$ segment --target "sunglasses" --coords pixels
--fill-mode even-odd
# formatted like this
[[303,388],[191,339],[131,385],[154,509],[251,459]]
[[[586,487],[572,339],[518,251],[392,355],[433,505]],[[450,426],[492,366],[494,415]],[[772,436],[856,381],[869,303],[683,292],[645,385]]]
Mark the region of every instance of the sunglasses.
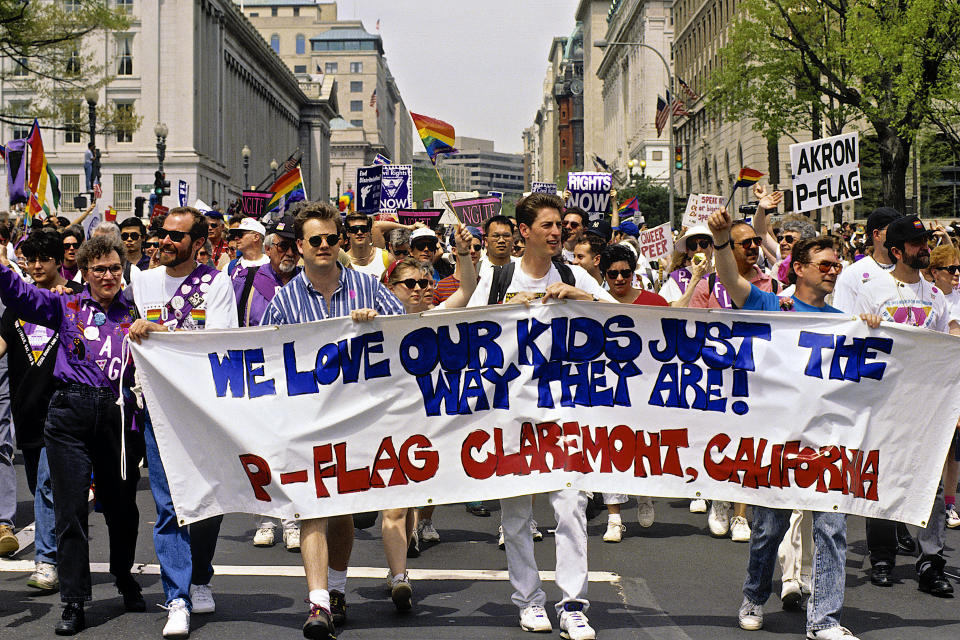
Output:
[[947,265],[949,266],[937,267],[932,267],[946,270],[950,272],[951,274],[956,275],[960,272],[960,265]]
[[173,243],[180,243],[184,238],[188,236],[189,232],[173,230],[167,230],[163,228],[157,230],[157,238],[161,241],[169,237]]
[[340,239],[339,234],[332,233],[334,234],[323,234],[311,236],[308,241],[311,246],[315,248],[319,248],[325,240],[329,248],[330,247],[334,247],[339,243]]
[[792,235],[777,235],[776,237],[778,242],[781,242],[785,241],[789,244],[793,244],[798,238]]
[[618,276],[624,279],[627,279],[631,277],[633,273],[633,271],[629,269],[622,269],[618,270],[614,269],[610,269],[606,271],[606,277],[612,280],[616,280]]
[[205,257],[209,256],[209,253],[205,250],[199,250],[197,253],[197,257]]
[[581,227],[581,223],[574,221],[564,221],[562,224],[563,227],[568,228],[576,229],[580,227]]
[[147,249],[152,249],[159,248],[159,243],[157,242],[147,242],[142,246]]
[[63,242],[63,246],[65,250],[72,249],[76,249],[80,246],[80,242]]
[[123,270],[122,265],[114,264],[115,265],[105,266],[101,265],[93,267],[87,269],[87,271],[92,273],[99,278],[103,278],[108,272],[113,276],[117,276],[121,274]]
[[418,286],[419,288],[424,290],[428,288],[432,283],[427,279],[417,279],[409,278],[402,280],[398,281],[399,284],[402,284],[407,288],[411,290]]
[[472,250],[477,252],[481,251],[482,247],[482,245],[480,244],[476,244],[472,245]]
[[817,267],[821,273],[828,274],[832,270],[839,274],[843,268],[843,264],[839,262],[827,261],[822,261],[817,263],[805,263],[807,264],[811,264]]
[[396,249],[392,251],[396,257],[406,257],[410,255],[410,251],[408,250],[400,249]]
[[713,241],[709,239],[703,239],[695,240],[691,239],[687,241],[687,246],[690,247],[692,242],[693,248],[699,247],[697,248],[704,249],[713,246]]
[[288,251],[297,249],[295,243],[290,241],[277,242],[275,246],[280,253],[285,253]]
[[417,242],[411,243],[411,247],[413,250],[420,251],[427,250],[431,251],[435,251],[438,245],[437,241],[432,241],[428,240],[428,241]]
[[128,240],[139,240],[141,236],[139,232],[131,232],[127,233],[121,233],[121,239],[125,241]]
[[354,234],[367,233],[373,228],[369,225],[353,225],[345,227],[348,233]]
[[762,238],[758,237],[749,238],[738,243],[743,249],[748,249],[752,246],[759,248],[762,246]]

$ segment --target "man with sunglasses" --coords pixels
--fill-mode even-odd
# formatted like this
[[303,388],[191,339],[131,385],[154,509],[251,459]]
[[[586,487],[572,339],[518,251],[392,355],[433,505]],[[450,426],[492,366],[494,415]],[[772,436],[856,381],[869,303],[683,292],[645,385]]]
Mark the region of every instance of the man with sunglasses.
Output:
[[227,271],[235,281],[241,271],[246,273],[249,269],[261,266],[269,263],[269,259],[264,252],[264,242],[266,234],[266,229],[262,223],[251,217],[245,217],[239,223],[236,228],[230,229],[228,233],[231,243],[235,243],[236,249],[239,253],[239,257],[229,263]]
[[[762,240],[751,225],[741,219],[733,222],[729,231],[732,253],[735,259],[739,274],[762,291],[777,293],[780,287],[773,279],[757,267]],[[715,273],[697,284],[689,306],[695,308],[737,308]]]
[[563,261],[568,264],[575,264],[574,251],[575,246],[579,243],[588,222],[588,217],[585,211],[576,207],[569,207],[564,210],[562,220],[562,241],[563,245],[562,254]]
[[[400,315],[406,312],[400,301],[373,276],[340,266],[337,261],[343,226],[338,210],[328,203],[308,203],[300,209],[293,223],[297,246],[303,258],[303,270],[275,295],[261,321],[261,325],[279,325],[318,321],[326,318],[349,316],[358,321],[368,320],[377,315]],[[345,619],[346,574],[353,542],[354,528],[350,515],[301,521],[301,550],[308,589],[310,612],[303,628],[303,636],[315,640],[323,640],[336,637],[335,622],[340,625]]]
[[[833,289],[842,265],[837,258],[834,241],[828,237],[803,240],[794,245],[792,254],[790,280],[796,287],[792,298],[780,298],[775,293],[761,290],[744,275],[731,247],[734,238],[731,228],[734,223],[724,208],[710,216],[708,223],[716,243],[715,251],[717,275],[735,306],[744,310],[842,313],[826,303],[825,298]],[[807,638],[814,640],[856,640],[852,633],[840,625],[839,618],[843,603],[846,557],[846,515],[841,513],[813,512],[813,522],[817,572],[813,581],[813,593],[807,609]],[[744,630],[759,630],[763,624],[763,605],[771,594],[778,545],[788,530],[792,510],[755,506],[747,576],[743,589],[744,597],[738,613],[738,623]],[[873,329],[879,326],[880,318],[871,314],[864,314],[860,317]]]
[[226,267],[234,256],[230,254],[227,240],[224,233],[224,217],[221,212],[214,210],[202,212],[208,221],[208,236],[213,248],[212,260],[218,269],[222,269]]
[[373,245],[372,238],[373,220],[364,214],[355,212],[347,215],[345,220],[348,245],[346,253],[349,258],[354,269],[380,278],[390,262],[389,254],[384,250]]
[[83,228],[77,225],[69,225],[61,234],[64,252],[63,260],[60,267],[60,274],[67,280],[74,280],[79,272],[77,260],[77,252],[84,239],[84,233]]
[[[238,327],[238,320],[234,294],[228,274],[196,261],[197,253],[209,236],[207,217],[189,206],[170,209],[158,230],[160,267],[135,274],[132,285],[133,297],[140,315],[130,328],[130,338],[136,342],[148,338],[149,333],[157,331],[217,329]],[[213,575],[212,563],[222,516],[180,527],[173,506],[168,482],[152,425],[147,415],[145,428],[146,452],[151,488],[157,510],[154,531],[155,550],[159,561],[168,617],[163,632],[164,637],[186,637],[189,633],[190,613],[212,613],[216,608],[209,583]]]
[[120,233],[123,244],[126,252],[125,257],[127,262],[135,266],[141,270],[146,270],[149,266],[149,256],[145,255],[143,251],[143,247],[146,231],[142,221],[136,217],[128,217],[119,223]]
[[422,227],[414,230],[411,234],[410,240],[411,256],[419,262],[430,265],[433,270],[433,276],[435,283],[451,275],[454,271],[454,266],[444,259],[439,249],[439,240],[435,232],[428,228]]

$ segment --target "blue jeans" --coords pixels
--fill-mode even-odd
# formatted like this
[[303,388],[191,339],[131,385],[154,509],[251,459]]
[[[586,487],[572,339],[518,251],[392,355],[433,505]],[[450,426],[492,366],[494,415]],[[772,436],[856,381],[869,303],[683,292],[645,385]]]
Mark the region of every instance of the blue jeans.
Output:
[[35,540],[35,561],[56,564],[56,550],[55,517],[52,488],[49,465],[45,447],[23,449],[24,465],[27,478],[28,487],[34,496]]
[[[815,631],[839,626],[840,612],[842,608],[845,584],[846,538],[846,515],[838,513],[813,512],[813,541],[814,545],[812,594],[807,603],[807,631]],[[791,511],[754,506],[747,579],[743,587],[744,596],[753,603],[759,605],[764,604],[771,594],[774,570],[777,563],[777,548],[788,529]]]
[[151,490],[156,504],[157,514],[153,534],[156,554],[160,565],[162,583],[167,603],[175,599],[183,599],[190,603],[189,588],[191,584],[208,585],[213,575],[212,559],[215,552],[222,516],[212,518],[183,527],[178,525],[167,479],[150,419],[146,415],[145,426],[146,460],[148,465]]

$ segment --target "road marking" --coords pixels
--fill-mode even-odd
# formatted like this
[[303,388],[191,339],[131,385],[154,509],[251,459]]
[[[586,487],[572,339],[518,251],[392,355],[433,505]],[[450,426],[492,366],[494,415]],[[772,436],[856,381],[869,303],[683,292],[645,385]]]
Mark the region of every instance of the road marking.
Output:
[[[495,570],[408,569],[409,577],[416,580],[442,580],[505,581],[509,580],[507,571]],[[306,577],[303,567],[294,565],[264,566],[250,565],[214,565],[215,575],[232,576]],[[387,567],[349,567],[348,578],[365,579],[385,579],[388,571]],[[35,562],[26,560],[0,560],[0,572],[33,572]],[[596,571],[589,571],[588,581],[598,583],[611,583],[619,580],[620,576],[614,572]],[[159,564],[135,564],[131,572],[136,575],[160,575]],[[109,563],[91,563],[91,573],[109,573]],[[539,571],[540,578],[544,581],[554,581],[555,571]]]

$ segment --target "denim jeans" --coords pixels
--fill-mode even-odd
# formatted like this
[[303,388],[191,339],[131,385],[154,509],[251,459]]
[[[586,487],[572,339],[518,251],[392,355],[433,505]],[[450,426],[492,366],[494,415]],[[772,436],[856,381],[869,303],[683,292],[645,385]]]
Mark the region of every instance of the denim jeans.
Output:
[[24,465],[29,489],[34,496],[35,542],[35,561],[56,564],[56,546],[55,517],[52,486],[50,476],[49,464],[45,447],[23,449]]
[[208,585],[213,575],[212,559],[215,552],[222,516],[212,518],[183,527],[178,525],[167,479],[151,422],[148,415],[145,422],[146,457],[152,494],[156,503],[157,515],[153,534],[156,553],[161,570],[161,579],[167,603],[178,598],[190,602],[189,588],[191,584]]
[[[814,546],[812,594],[807,603],[807,630],[814,631],[840,626],[839,618],[843,602],[845,582],[846,544],[846,515],[838,513],[813,512],[813,542]],[[776,565],[778,547],[789,527],[791,511],[754,506],[747,577],[743,589],[744,596],[756,605],[763,605],[771,594],[774,569]]]
[[14,439],[13,426],[10,408],[10,400],[7,361],[6,357],[0,357],[0,525],[7,525],[13,527],[17,504],[16,492],[17,488],[17,479],[14,464]]
[[127,480],[121,480],[121,457],[120,412],[112,389],[72,384],[57,390],[51,398],[45,429],[45,438],[54,498],[61,600],[66,603],[79,603],[91,599],[88,536],[88,493],[92,471],[96,488],[96,495],[106,520],[110,554],[110,571],[115,577],[118,588],[124,590],[132,580],[130,573],[133,564],[139,523],[139,513],[135,501],[139,470],[137,464],[143,452],[142,438],[139,433],[127,432]]

